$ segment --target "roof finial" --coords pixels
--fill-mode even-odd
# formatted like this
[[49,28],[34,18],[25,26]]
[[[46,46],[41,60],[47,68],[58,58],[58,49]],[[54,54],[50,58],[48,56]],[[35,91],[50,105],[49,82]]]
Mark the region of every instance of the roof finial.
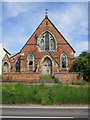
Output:
[[48,13],[48,9],[45,9],[45,16],[47,19]]

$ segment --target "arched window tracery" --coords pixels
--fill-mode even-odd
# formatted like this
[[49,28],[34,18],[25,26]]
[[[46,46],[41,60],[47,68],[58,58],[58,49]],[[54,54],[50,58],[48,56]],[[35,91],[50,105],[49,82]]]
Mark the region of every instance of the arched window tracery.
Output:
[[41,38],[40,45],[40,50],[43,51],[48,51],[46,50],[50,51],[54,51],[55,49],[55,42],[54,38],[49,32],[45,32],[42,36]]

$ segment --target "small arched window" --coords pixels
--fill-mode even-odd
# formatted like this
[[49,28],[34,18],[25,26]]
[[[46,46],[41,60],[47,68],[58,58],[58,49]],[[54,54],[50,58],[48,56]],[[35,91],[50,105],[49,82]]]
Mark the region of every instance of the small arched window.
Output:
[[9,65],[6,61],[3,66],[3,72],[5,73],[9,73]]
[[67,64],[66,66],[67,56],[64,54],[62,54],[61,57],[61,66],[62,68],[66,68]]
[[34,60],[34,56],[32,54],[28,56],[28,68],[29,70],[33,70]]
[[16,59],[16,72],[20,72],[20,57]]

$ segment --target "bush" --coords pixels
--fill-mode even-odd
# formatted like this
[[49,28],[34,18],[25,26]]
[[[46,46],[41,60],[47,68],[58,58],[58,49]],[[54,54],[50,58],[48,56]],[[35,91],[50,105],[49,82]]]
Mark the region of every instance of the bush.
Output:
[[84,51],[77,57],[76,57],[74,62],[72,66],[71,67],[70,72],[78,72],[83,75],[84,80],[88,82],[90,81],[90,53],[86,51]]

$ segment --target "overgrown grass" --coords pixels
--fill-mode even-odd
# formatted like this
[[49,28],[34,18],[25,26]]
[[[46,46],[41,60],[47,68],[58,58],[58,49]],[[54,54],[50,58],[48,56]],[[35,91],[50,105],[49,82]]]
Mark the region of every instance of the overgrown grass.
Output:
[[74,81],[73,80],[72,85],[86,85],[90,82],[82,81]]
[[2,79],[2,75],[0,75],[0,82]]
[[26,104],[24,103],[35,104],[49,105],[60,104],[86,104],[90,103],[89,100],[90,102],[90,97],[88,97],[88,89],[90,89],[90,88],[83,86],[77,87],[66,85],[59,84],[49,87],[51,86],[38,85],[32,86],[28,86],[24,84],[19,83],[17,84],[3,84],[2,89],[2,103],[5,104]]
[[41,81],[39,82],[44,82],[42,83],[47,82],[60,83],[59,79],[57,78],[53,75],[41,75],[40,77]]
[[40,78],[41,79],[49,80],[54,78],[54,76],[50,75],[41,75]]

